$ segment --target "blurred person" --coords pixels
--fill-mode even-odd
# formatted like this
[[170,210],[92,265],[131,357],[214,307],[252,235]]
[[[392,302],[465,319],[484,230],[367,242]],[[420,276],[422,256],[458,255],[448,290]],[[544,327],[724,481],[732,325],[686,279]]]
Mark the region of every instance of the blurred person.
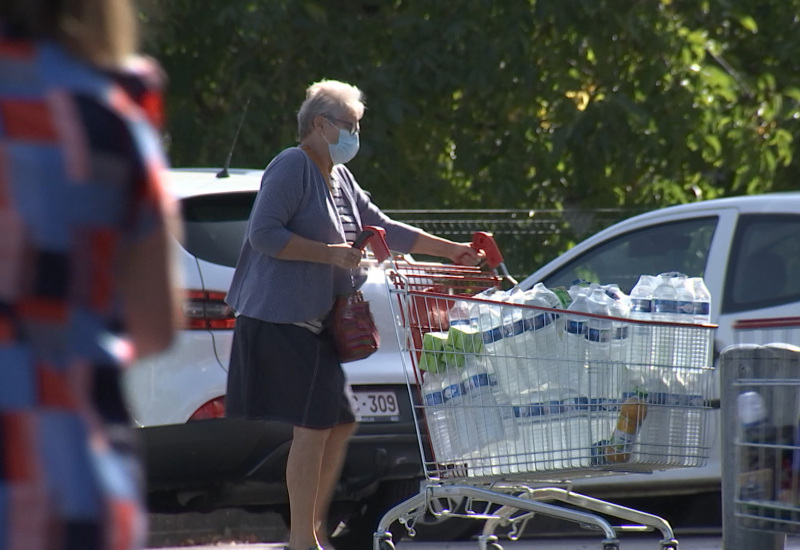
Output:
[[443,257],[457,263],[476,265],[483,257],[467,243],[456,243],[390,219],[374,204],[345,166],[359,151],[360,122],[365,109],[362,92],[355,86],[330,79],[311,84],[297,115],[300,144],[280,152],[265,169],[227,299],[237,313],[226,400],[227,416],[284,421],[293,425],[293,438],[285,471],[290,504],[290,550],[311,550],[328,545],[327,514],[345,457],[348,440],[356,425],[344,372],[335,352],[327,323],[336,296],[350,292],[354,281],[364,284],[357,270],[363,254],[350,246],[364,225],[383,226],[391,250]]
[[168,225],[174,223],[174,207],[162,190],[164,159],[156,129],[160,121],[160,73],[155,64],[136,55],[135,16],[127,0],[2,0],[0,7],[0,550],[125,550],[143,547],[146,531],[140,465],[121,386],[121,368],[139,357],[164,350],[172,342],[177,316],[172,275],[168,260]]

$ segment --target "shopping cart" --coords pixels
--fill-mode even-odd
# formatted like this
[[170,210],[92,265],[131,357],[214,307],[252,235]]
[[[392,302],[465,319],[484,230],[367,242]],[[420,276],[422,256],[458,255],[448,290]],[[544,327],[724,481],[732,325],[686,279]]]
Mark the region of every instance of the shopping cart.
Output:
[[726,548],[782,548],[786,533],[800,533],[800,417],[800,317],[737,321],[734,326],[736,344],[724,350],[720,357],[723,391],[723,417],[730,425],[722,433],[728,437],[723,443],[723,479],[723,517]]
[[[397,255],[384,263],[409,392],[415,411],[416,427],[426,478],[419,493],[385,513],[374,534],[374,550],[394,549],[389,527],[398,520],[413,537],[415,521],[425,514],[486,520],[478,542],[481,550],[502,550],[494,531],[499,526],[509,527],[509,538],[514,541],[534,514],[559,518],[601,530],[603,550],[618,549],[617,532],[626,529],[659,529],[661,549],[678,547],[670,525],[662,518],[575,493],[568,486],[576,478],[627,472],[641,472],[704,465],[708,452],[708,398],[712,392],[711,359],[712,326],[646,322],[568,311],[552,307],[497,299],[515,288],[491,235],[476,232],[472,245],[485,252],[487,260],[482,268],[417,262]],[[604,516],[619,518],[639,526],[613,527]]]

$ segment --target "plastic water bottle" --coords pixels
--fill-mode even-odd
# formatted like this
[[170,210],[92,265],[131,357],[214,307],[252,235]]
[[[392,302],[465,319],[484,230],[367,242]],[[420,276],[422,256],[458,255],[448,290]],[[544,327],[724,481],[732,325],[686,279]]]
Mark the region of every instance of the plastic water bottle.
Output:
[[[482,334],[485,349],[487,353],[493,354],[499,350],[500,345],[499,343],[503,336],[502,320],[502,310],[498,300],[502,297],[498,292],[491,292],[485,291],[475,296],[475,298],[485,301],[476,301],[471,303],[470,310],[470,321],[473,327],[477,328]],[[488,300],[494,301],[495,303],[486,302]]]
[[590,401],[588,397],[568,388],[559,388],[559,409],[565,442],[565,450],[563,454],[564,467],[582,467],[588,465],[588,458],[591,441],[592,425],[593,420],[590,411]]
[[597,283],[591,283],[587,281],[583,280],[575,280],[571,285],[568,290],[568,294],[573,302],[579,294],[590,294],[593,289],[599,286]]
[[[502,347],[508,369],[502,369],[503,364],[495,363],[497,376],[500,386],[509,397],[513,397],[525,388],[534,388],[547,383],[549,364],[559,356],[559,338],[555,331],[554,318],[550,312],[550,305],[539,289],[544,287],[540,284],[526,292],[520,291],[510,293],[511,305],[507,306],[504,316]],[[521,306],[536,306],[536,309]]]
[[435,462],[445,462],[454,460],[457,456],[451,443],[447,416],[445,411],[443,389],[444,375],[432,372],[426,372],[421,389],[424,409]]
[[[713,345],[713,333],[709,330],[691,330],[691,342],[690,347],[691,351],[690,360],[692,365],[710,365],[712,361],[711,356]],[[694,314],[694,324],[699,325],[710,324],[710,313],[711,297],[702,277],[695,277],[688,279],[694,290],[694,302],[693,306]]]
[[459,457],[479,449],[477,429],[475,418],[467,392],[462,380],[460,369],[449,368],[444,375],[442,387],[443,401],[451,445]]
[[[653,321],[652,308],[653,292],[657,278],[651,275],[642,274],[630,294],[630,317],[632,320]],[[631,323],[631,331],[630,364],[637,370],[643,371],[646,367],[652,363],[652,325],[641,323]]]
[[550,394],[549,390],[537,391],[524,390],[515,400],[513,409],[520,436],[520,443],[525,455],[521,463],[525,471],[552,470],[554,465],[553,461],[555,453],[563,449],[563,440],[561,434],[560,426],[552,416],[557,412],[559,403],[557,397]]
[[[534,292],[538,298],[550,308],[554,310],[559,310],[566,309],[560,298],[553,290],[549,289],[541,282],[534,285],[528,292]],[[553,311],[550,316],[554,322],[556,335],[560,342],[564,329],[565,318],[557,312]],[[559,348],[555,353],[561,353]]]
[[609,397],[615,399],[620,398],[620,393],[633,388],[639,381],[637,376],[631,376],[632,372],[636,372],[635,367],[631,367],[631,337],[632,327],[629,321],[630,313],[630,301],[627,295],[619,289],[618,285],[609,285],[603,288],[609,298],[609,313],[612,318],[612,331],[609,357],[612,367],[613,384],[610,389]]
[[[675,318],[678,323],[694,325],[694,284],[684,274],[676,273],[670,280],[676,291],[676,307]],[[697,332],[692,329],[677,328],[674,332],[673,345],[673,365],[680,366],[691,366],[693,333]]]
[[673,282],[676,274],[672,273],[663,273],[658,276],[658,282],[655,287],[653,293],[653,319],[666,322],[678,322],[678,297],[676,287]]
[[630,324],[627,320],[630,316],[631,309],[630,300],[627,295],[622,292],[617,285],[609,285],[604,290],[611,300],[609,306],[609,314],[616,319],[611,321],[613,330],[612,335],[610,358],[613,361],[621,362],[625,364],[629,364],[631,359],[630,354],[630,339],[631,329]]
[[550,310],[561,305],[560,301],[554,292],[547,290],[542,283],[538,283],[534,287],[524,293],[525,298],[524,303],[541,309],[527,311],[527,315],[525,320],[526,332],[526,352],[528,357],[555,358],[560,354],[560,336],[556,329],[558,314]]
[[583,383],[587,364],[587,317],[580,314],[589,312],[589,303],[586,293],[576,293],[567,313],[562,344],[562,355],[563,361],[557,361],[552,364],[548,378],[551,383],[564,387],[574,389],[580,393],[585,393],[589,390]]
[[602,285],[601,287],[610,298],[615,301],[623,302],[628,309],[630,308],[630,300],[628,296],[621,290],[617,284],[614,283],[610,284]]
[[591,292],[587,298],[589,306],[589,313],[605,317],[606,318],[588,317],[586,320],[586,329],[585,337],[587,341],[587,354],[588,360],[598,360],[607,361],[610,354],[610,347],[613,329],[612,322],[608,318],[610,315],[610,299],[602,288],[598,287]]
[[695,297],[694,288],[694,282],[681,273],[675,273],[671,279],[673,285],[676,289],[677,302],[676,307],[676,318],[680,323],[691,324],[694,322],[694,301]]
[[525,358],[524,336],[525,328],[523,308],[518,305],[523,303],[524,295],[520,289],[514,289],[503,296],[506,301],[501,307],[502,324],[501,328],[502,336],[500,340],[495,340],[494,336],[490,337],[492,341],[491,361],[499,386],[506,394],[511,395],[519,391],[520,381],[519,374],[519,365],[524,362]]
[[450,309],[448,313],[448,317],[450,326],[457,326],[461,327],[470,326],[470,306],[465,300],[457,300]]
[[[462,379],[468,395],[477,430],[477,436],[481,451],[471,462],[471,469],[478,475],[500,475],[518,472],[519,455],[521,451],[516,447],[517,430],[509,395],[500,385],[498,372],[507,372],[502,366],[509,366],[516,372],[515,361],[505,350],[506,357],[492,357],[495,362],[490,362],[487,355],[476,355],[467,357]],[[501,341],[504,349],[510,344],[507,342],[514,339],[504,337]]]
[[468,395],[476,424],[478,447],[484,447],[490,443],[503,440],[506,436],[502,417],[496,394],[497,390],[497,382],[494,374],[490,372],[484,358],[478,355],[466,356],[466,363],[464,368],[462,381]]
[[507,298],[507,292],[491,288],[475,295],[476,300],[470,303],[470,320],[472,328],[480,334],[486,359],[490,364],[494,372],[513,372],[514,365],[508,365],[507,355],[502,341],[504,336],[503,321],[503,310],[502,301]]
[[710,323],[710,306],[711,298],[710,293],[702,277],[694,277],[689,279],[693,287],[694,293],[694,301],[693,305],[694,315],[694,322],[697,324],[706,324]]
[[555,292],[547,288],[543,283],[539,282],[529,289],[526,293],[534,293],[541,296],[548,306],[552,308],[558,309],[562,307],[561,300]]
[[520,432],[519,441],[526,454],[527,470],[536,471],[585,466],[589,463],[582,459],[588,456],[589,440],[589,432],[588,399],[571,390],[554,385],[549,385],[537,390],[521,394],[515,404],[514,411]]
[[[491,324],[497,322],[501,322],[500,315],[499,302],[505,301],[506,296],[506,292],[493,288],[489,288],[479,293],[474,296],[475,300],[470,303],[470,315],[472,323],[478,323],[482,329],[488,330]],[[497,302],[496,307],[488,309],[478,308],[479,305],[489,306],[489,302]],[[479,304],[478,300],[484,302]]]
[[588,317],[586,321],[586,328],[585,337],[586,341],[588,374],[588,396],[592,399],[606,399],[619,396],[619,379],[610,358],[613,329],[612,322],[609,318],[610,314],[610,299],[602,288],[594,289],[588,297],[589,312],[603,317]]
[[[678,298],[676,288],[672,283],[673,273],[665,273],[658,276],[658,282],[653,291],[653,320],[665,323],[674,323],[679,321],[678,312]],[[653,350],[653,361],[655,365],[669,367],[673,366],[674,352],[675,348],[674,343],[675,331],[674,327],[657,325],[653,327],[653,336],[652,340]]]

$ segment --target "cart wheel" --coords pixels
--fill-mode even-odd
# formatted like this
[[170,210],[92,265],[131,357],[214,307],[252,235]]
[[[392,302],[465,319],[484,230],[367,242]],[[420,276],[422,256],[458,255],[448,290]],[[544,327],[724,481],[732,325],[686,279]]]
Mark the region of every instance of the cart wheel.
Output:
[[675,539],[671,541],[661,543],[661,550],[678,550],[678,543]]
[[495,542],[491,542],[486,545],[486,550],[503,550],[503,548],[499,543]]
[[379,543],[379,550],[395,550],[395,546],[391,540],[380,540]]
[[618,542],[603,542],[602,545],[602,550],[619,550],[619,546]]

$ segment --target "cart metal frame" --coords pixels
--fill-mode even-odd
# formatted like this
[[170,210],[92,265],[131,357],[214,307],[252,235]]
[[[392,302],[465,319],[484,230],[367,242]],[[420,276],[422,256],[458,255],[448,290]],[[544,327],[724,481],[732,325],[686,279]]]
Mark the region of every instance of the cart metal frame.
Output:
[[[726,549],[735,550],[741,549],[778,550],[785,548],[786,533],[800,533],[800,496],[797,485],[798,471],[785,471],[782,456],[800,453],[797,426],[800,391],[800,348],[791,348],[800,345],[800,317],[740,320],[734,324],[735,344],[723,350],[720,356],[722,430],[722,450],[723,544]],[[755,438],[745,436],[737,399],[744,392],[753,392],[766,395],[764,423],[755,429]],[[773,438],[784,425],[794,432],[794,440],[784,441]],[[795,483],[788,491],[791,502],[781,502],[788,497],[780,495],[782,482]],[[753,481],[759,477],[773,480],[755,483],[755,492],[744,487],[746,480]],[[744,463],[747,455],[754,464]]]
[[[570,479],[624,472],[645,472],[669,468],[703,466],[709,449],[707,400],[712,383],[711,348],[714,326],[630,321],[650,328],[656,345],[675,346],[688,338],[699,345],[699,352],[684,360],[693,364],[629,366],[622,360],[604,360],[602,373],[617,381],[632,372],[687,379],[683,394],[657,392],[643,393],[651,410],[653,429],[637,441],[623,460],[603,441],[595,441],[613,431],[625,400],[587,392],[587,396],[543,407],[538,403],[522,407],[477,403],[454,411],[480,419],[513,409],[516,415],[521,410],[545,428],[571,418],[568,427],[578,425],[589,434],[586,442],[573,449],[574,438],[550,445],[557,446],[536,459],[540,442],[532,434],[534,449],[489,453],[490,443],[460,455],[436,456],[435,445],[428,442],[426,419],[435,406],[423,404],[419,394],[423,374],[420,367],[426,353],[445,353],[431,351],[425,337],[449,327],[447,315],[455,301],[486,302],[473,296],[488,288],[517,283],[510,279],[491,235],[477,233],[472,244],[486,255],[489,269],[409,261],[401,256],[391,257],[384,243],[370,243],[379,261],[384,261],[387,283],[411,401],[415,409],[415,422],[426,479],[418,493],[385,513],[374,532],[373,550],[392,550],[394,546],[389,527],[399,521],[413,537],[415,521],[426,513],[444,517],[463,517],[486,521],[478,540],[479,550],[503,550],[495,533],[500,526],[509,528],[508,540],[518,539],[528,521],[537,514],[557,518],[602,532],[601,549],[618,550],[620,532],[659,530],[661,550],[677,550],[678,542],[669,523],[663,518],[577,493],[569,489]],[[478,350],[450,349],[450,360],[465,361],[456,354],[486,356],[493,360],[498,373],[510,362],[559,361],[557,357],[534,358],[519,352],[504,356],[487,348]],[[623,324],[627,335],[629,320],[585,314],[590,317]],[[526,314],[541,307],[507,304],[503,307],[527,309]],[[621,519],[629,524],[613,527],[605,517]],[[454,431],[449,434],[454,441],[464,436]],[[586,372],[593,372],[596,365],[587,363]],[[562,316],[568,311],[547,309]]]

